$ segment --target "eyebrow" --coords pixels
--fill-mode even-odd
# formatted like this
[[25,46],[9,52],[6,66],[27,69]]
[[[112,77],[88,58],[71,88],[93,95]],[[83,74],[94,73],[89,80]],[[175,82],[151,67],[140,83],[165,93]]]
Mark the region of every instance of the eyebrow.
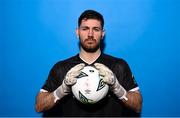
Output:
[[[87,26],[81,26],[78,28],[90,28]],[[93,27],[93,29],[98,29],[102,30],[102,28],[98,27]]]

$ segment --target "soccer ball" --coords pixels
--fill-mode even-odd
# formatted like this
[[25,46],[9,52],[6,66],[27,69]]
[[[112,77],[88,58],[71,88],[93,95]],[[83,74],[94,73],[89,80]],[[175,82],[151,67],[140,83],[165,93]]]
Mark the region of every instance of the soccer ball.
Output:
[[95,68],[91,66],[85,66],[81,71],[80,75],[76,76],[77,80],[76,84],[72,86],[72,92],[76,99],[85,104],[92,104],[96,103],[106,96],[108,92],[109,88],[109,86],[103,82],[103,80],[99,74],[98,70]]

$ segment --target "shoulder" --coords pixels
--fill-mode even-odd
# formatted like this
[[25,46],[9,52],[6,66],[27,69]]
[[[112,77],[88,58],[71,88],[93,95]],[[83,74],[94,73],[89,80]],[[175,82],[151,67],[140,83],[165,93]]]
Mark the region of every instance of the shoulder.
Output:
[[75,62],[80,61],[78,59],[78,55],[75,55],[73,56],[63,60],[61,60],[54,64],[53,68],[56,68],[65,67],[69,65],[73,64],[73,62]]
[[63,77],[69,69],[75,65],[74,62],[78,62],[74,60],[78,60],[77,55],[76,55],[74,56],[73,56],[64,60],[59,61],[53,65],[53,66],[50,71],[50,74],[49,75],[54,77],[55,78],[61,78],[59,77],[63,78]]
[[102,54],[100,59],[99,62],[100,63],[104,64],[105,65],[115,73],[121,73],[121,74],[125,72],[131,72],[130,68],[128,64],[124,59],[116,57],[106,54]]
[[113,56],[106,54],[102,54],[102,60],[107,62],[108,63],[112,64],[113,65],[117,65],[126,66],[129,64],[122,58],[121,58]]

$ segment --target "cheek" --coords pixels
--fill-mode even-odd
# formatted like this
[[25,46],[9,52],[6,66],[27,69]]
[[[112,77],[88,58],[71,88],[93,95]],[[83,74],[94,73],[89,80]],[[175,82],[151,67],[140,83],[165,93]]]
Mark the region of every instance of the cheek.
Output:
[[80,35],[79,33],[79,38],[82,43],[87,37],[85,34],[81,33]]
[[78,35],[83,38],[88,36],[87,35],[85,32],[83,32]]
[[101,39],[102,38],[102,34],[99,34],[99,33],[95,35],[96,40],[97,39]]

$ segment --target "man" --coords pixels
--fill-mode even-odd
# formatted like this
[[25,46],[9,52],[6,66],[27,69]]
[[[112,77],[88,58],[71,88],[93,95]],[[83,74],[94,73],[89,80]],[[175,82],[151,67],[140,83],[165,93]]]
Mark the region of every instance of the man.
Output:
[[[37,96],[36,101],[36,112],[43,112],[43,116],[137,116],[137,114],[141,112],[142,103],[142,99],[140,91],[138,86],[134,79],[134,78],[128,65],[123,59],[116,58],[102,53],[101,50],[100,45],[103,40],[105,33],[103,28],[104,24],[103,16],[99,13],[93,10],[86,10],[80,15],[78,22],[78,28],[76,29],[76,33],[80,40],[80,53],[68,59],[59,62],[54,65],[49,74],[48,78]],[[99,69],[99,74],[103,77],[103,81],[108,85],[109,85],[110,89],[107,96],[97,103],[92,105],[88,105],[81,103],[73,97],[71,90],[71,86],[76,83],[76,77],[80,74],[82,69],[88,65],[94,66],[98,71]]]

